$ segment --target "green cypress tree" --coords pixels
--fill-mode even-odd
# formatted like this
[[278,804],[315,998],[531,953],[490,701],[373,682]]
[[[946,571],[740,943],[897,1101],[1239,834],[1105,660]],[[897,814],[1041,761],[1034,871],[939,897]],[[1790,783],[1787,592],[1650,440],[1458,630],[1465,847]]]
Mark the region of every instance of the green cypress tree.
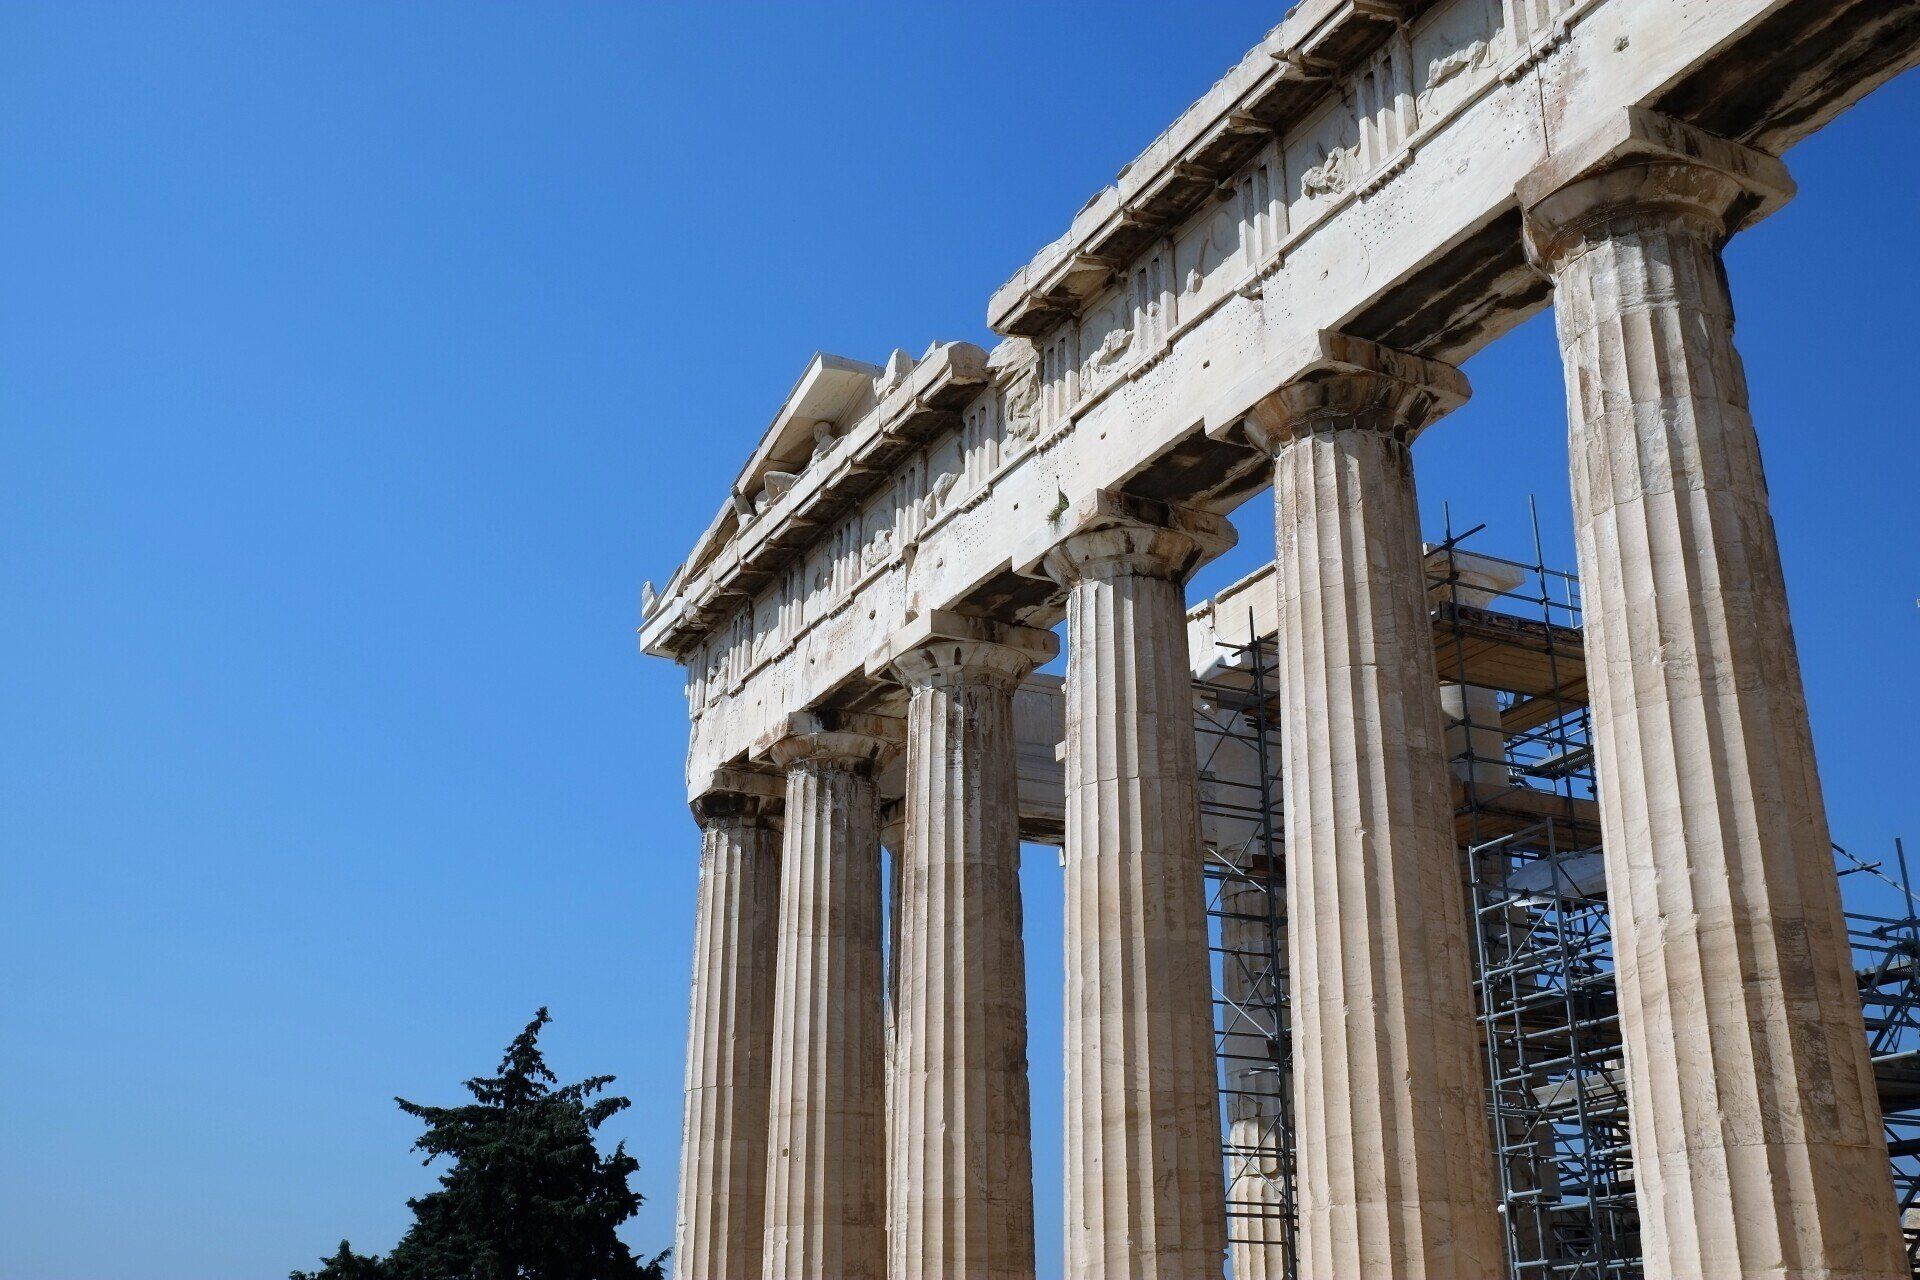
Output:
[[389,1280],[389,1272],[377,1257],[364,1256],[353,1253],[348,1241],[342,1240],[336,1255],[323,1259],[322,1270],[310,1273],[295,1271],[290,1274],[289,1280]]
[[663,1254],[643,1264],[617,1236],[616,1228],[635,1214],[643,1200],[628,1184],[638,1165],[620,1143],[604,1157],[596,1148],[594,1131],[631,1104],[625,1097],[600,1096],[614,1078],[603,1075],[560,1087],[538,1048],[538,1035],[551,1019],[545,1007],[509,1046],[497,1075],[466,1081],[472,1103],[438,1108],[396,1099],[403,1111],[421,1120],[426,1130],[414,1145],[431,1162],[449,1160],[438,1189],[408,1202],[416,1221],[385,1261],[353,1255],[345,1244],[321,1272],[292,1280],[664,1280]]

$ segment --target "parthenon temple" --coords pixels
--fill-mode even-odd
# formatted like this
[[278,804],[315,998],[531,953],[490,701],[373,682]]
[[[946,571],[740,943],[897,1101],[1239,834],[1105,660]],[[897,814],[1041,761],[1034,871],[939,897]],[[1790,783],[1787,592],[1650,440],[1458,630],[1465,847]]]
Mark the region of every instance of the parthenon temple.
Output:
[[[1920,58],[1917,0],[1303,0],[988,300],[993,349],[955,341],[877,363],[813,356],[680,569],[645,597],[642,648],[684,666],[691,721],[687,793],[703,833],[676,1250],[681,1280],[1016,1280],[1036,1274],[1020,845],[1059,845],[1064,894],[1064,1275],[1075,1277],[1373,1280],[1611,1277],[1891,1280],[1916,1274],[1904,1230],[1919,1187],[1920,1041],[1910,1041],[1920,951],[1863,950],[1838,874],[1864,861],[1831,843],[1722,247],[1793,198],[1788,149]],[[1463,360],[1550,306],[1564,366],[1576,566],[1572,572],[1421,534],[1410,443],[1469,399]],[[1229,514],[1270,487],[1277,531],[1270,565],[1206,602],[1187,599],[1191,575],[1236,542]],[[1920,943],[1913,920],[1873,935]]]

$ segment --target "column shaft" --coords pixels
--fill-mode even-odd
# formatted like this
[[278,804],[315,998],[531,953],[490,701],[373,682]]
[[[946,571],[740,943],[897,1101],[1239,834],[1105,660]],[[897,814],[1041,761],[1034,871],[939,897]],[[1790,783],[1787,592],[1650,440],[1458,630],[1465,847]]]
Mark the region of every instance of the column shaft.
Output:
[[884,1043],[880,865],[873,763],[885,750],[880,742],[854,734],[819,733],[787,738],[773,748],[774,757],[788,772],[780,899],[764,1270],[765,1280],[810,1276],[876,1280],[885,1272],[884,1177]]
[[1875,1083],[1868,1056],[1774,530],[1719,251],[1744,188],[1726,173],[1687,161],[1643,158],[1552,191],[1529,210],[1534,253],[1551,271],[1567,385],[1573,493],[1600,800],[1629,1087],[1635,1172],[1648,1277],[1860,1278],[1905,1276]]
[[1216,1072],[1211,1040],[1210,983],[1190,671],[1187,666],[1182,582],[1199,549],[1193,537],[1168,530],[1126,524],[1073,534],[1047,558],[1049,572],[1068,586],[1069,666],[1066,684],[1065,1056],[1066,1076],[1066,1273],[1069,1277],[1185,1280],[1222,1273],[1225,1223]]
[[1479,1038],[1472,995],[1467,910],[1452,820],[1409,441],[1445,401],[1465,399],[1465,382],[1451,369],[1388,351],[1351,350],[1392,373],[1342,367],[1291,384],[1256,411],[1255,424],[1275,455],[1280,679],[1296,1097],[1301,1276],[1310,1280],[1478,1280],[1504,1272]]
[[906,815],[900,874],[890,1191],[890,1276],[895,1280],[1029,1280],[1034,1274],[1034,1233],[1013,705],[1014,690],[1033,660],[1013,647],[948,639],[913,649],[892,664],[909,688]]
[[686,1076],[679,1206],[673,1264],[678,1280],[760,1280],[765,1199],[766,1150],[774,1004],[774,952],[779,878],[778,833],[768,822],[756,797],[719,791],[702,798],[694,807],[703,829]]

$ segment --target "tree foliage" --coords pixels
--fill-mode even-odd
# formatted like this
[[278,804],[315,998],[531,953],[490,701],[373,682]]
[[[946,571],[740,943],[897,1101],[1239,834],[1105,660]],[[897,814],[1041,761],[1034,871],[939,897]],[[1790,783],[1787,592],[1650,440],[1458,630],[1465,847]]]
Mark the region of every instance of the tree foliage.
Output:
[[544,1007],[508,1047],[497,1075],[466,1081],[471,1103],[441,1108],[395,1099],[402,1110],[422,1122],[425,1130],[414,1146],[428,1162],[448,1160],[437,1190],[408,1201],[415,1221],[386,1259],[354,1254],[346,1241],[317,1273],[292,1272],[291,1280],[664,1280],[663,1255],[642,1264],[615,1231],[638,1211],[643,1199],[628,1184],[638,1165],[620,1143],[604,1157],[596,1148],[595,1130],[631,1104],[625,1097],[601,1096],[614,1078],[601,1075],[562,1087],[539,1051],[538,1036],[551,1019]]
[[348,1241],[342,1240],[336,1254],[323,1260],[323,1267],[317,1272],[307,1273],[291,1272],[291,1280],[387,1280],[389,1273],[379,1259],[353,1253]]

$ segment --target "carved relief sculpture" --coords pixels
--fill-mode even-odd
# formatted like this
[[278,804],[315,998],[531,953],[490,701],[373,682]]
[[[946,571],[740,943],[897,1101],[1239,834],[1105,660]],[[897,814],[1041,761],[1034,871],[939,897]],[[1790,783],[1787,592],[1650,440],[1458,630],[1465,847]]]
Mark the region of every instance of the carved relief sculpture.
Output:
[[1358,167],[1358,146],[1351,148],[1335,148],[1324,153],[1322,161],[1302,174],[1302,194],[1307,197],[1339,195],[1351,187],[1357,176]]

